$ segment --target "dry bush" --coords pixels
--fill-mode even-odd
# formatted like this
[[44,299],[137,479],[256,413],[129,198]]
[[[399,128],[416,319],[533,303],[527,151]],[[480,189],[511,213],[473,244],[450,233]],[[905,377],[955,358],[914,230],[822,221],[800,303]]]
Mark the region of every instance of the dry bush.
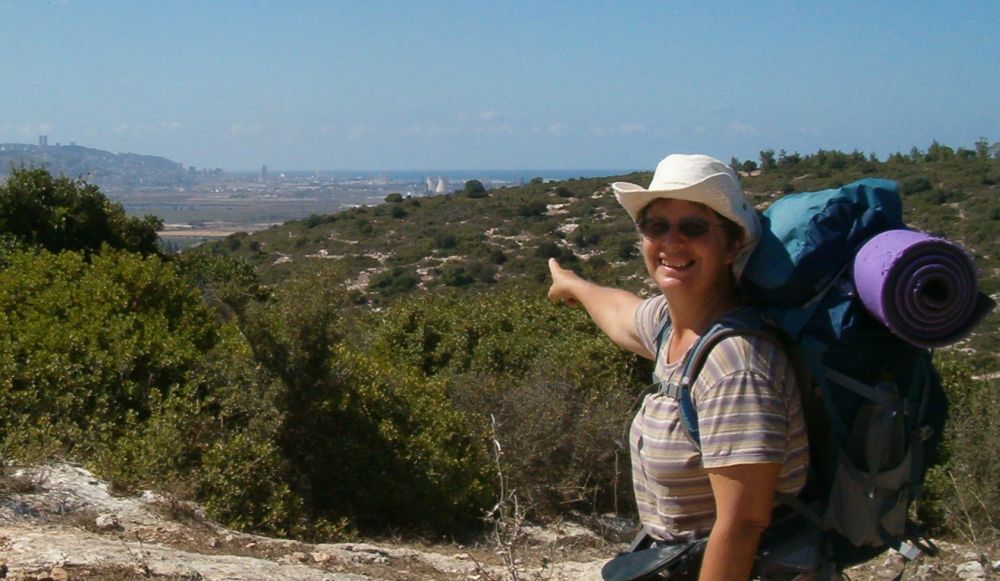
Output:
[[29,494],[42,491],[42,485],[44,482],[44,476],[39,474],[34,475],[30,475],[14,471],[9,467],[0,464],[0,494]]
[[1000,385],[997,379],[973,379],[971,368],[962,362],[947,360],[938,364],[946,390],[950,399],[949,418],[945,430],[940,463],[929,471],[926,487],[926,498],[921,506],[920,517],[940,534],[958,537],[977,544],[1000,541],[1000,453]]
[[628,455],[622,438],[631,396],[627,385],[612,385],[597,390],[569,371],[543,368],[514,381],[509,377],[483,376],[465,377],[458,381],[462,386],[454,391],[457,406],[471,414],[489,414],[496,419],[496,437],[504,446],[505,471],[510,488],[517,490],[523,504],[532,508],[533,517],[552,517],[574,508],[586,511],[628,510],[632,504],[628,473]]
[[148,505],[154,512],[163,518],[175,522],[193,524],[208,524],[205,516],[195,503],[180,500],[171,496],[165,496],[159,498]]

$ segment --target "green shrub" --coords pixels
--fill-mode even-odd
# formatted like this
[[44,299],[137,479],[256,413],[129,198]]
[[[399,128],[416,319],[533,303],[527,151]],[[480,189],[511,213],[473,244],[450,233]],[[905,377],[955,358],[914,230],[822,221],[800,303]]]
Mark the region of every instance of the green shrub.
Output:
[[470,198],[482,198],[487,196],[487,191],[481,182],[478,180],[473,179],[465,182],[463,191],[466,196]]
[[20,241],[32,246],[40,246],[51,252],[74,250],[90,253],[99,251],[103,245],[148,254],[160,254],[157,231],[162,227],[162,221],[151,214],[140,218],[127,216],[121,204],[109,201],[96,186],[62,177],[54,178],[45,168],[26,168],[13,168],[5,183],[0,186],[0,230]]
[[342,306],[348,298],[338,283],[336,271],[323,271],[290,278],[277,287],[271,300],[256,306],[244,320],[244,329],[259,363],[282,383],[273,401],[282,415],[274,440],[287,467],[289,488],[309,515],[331,523],[348,522],[362,529],[383,532],[388,525],[443,533],[476,520],[487,499],[481,479],[483,463],[472,447],[463,415],[452,410],[441,384],[425,380],[397,361],[394,353],[368,350],[359,322],[344,320]]
[[404,292],[413,288],[418,284],[418,280],[412,272],[400,266],[396,266],[386,271],[380,273],[372,277],[369,283],[369,288],[376,290],[387,296]]
[[617,257],[623,260],[630,260],[637,257],[639,254],[639,250],[638,243],[634,240],[619,240],[618,247]]
[[274,403],[280,388],[259,373],[250,347],[235,326],[222,328],[222,339],[187,376],[184,384],[163,398],[154,398],[149,417],[141,422],[130,418],[124,435],[94,457],[103,474],[118,484],[133,488],[138,486],[163,488],[201,501],[212,518],[229,526],[280,534],[296,534],[310,530],[303,520],[302,501],[289,492],[287,465],[276,446],[283,417]]
[[928,177],[924,175],[920,175],[916,176],[910,176],[902,180],[900,184],[901,192],[905,195],[910,195],[926,191],[932,189],[932,185]]
[[283,477],[281,452],[272,440],[264,439],[241,431],[231,431],[226,438],[205,452],[199,487],[208,514],[222,522],[238,528],[267,531],[276,534],[295,534],[311,536],[307,525],[295,526],[303,510],[301,499],[292,493]]
[[497,437],[504,448],[511,482],[539,515],[553,515],[571,506],[587,509],[630,509],[627,460],[621,436],[627,421],[627,409],[634,396],[636,358],[619,350],[600,334],[581,310],[550,306],[543,297],[512,290],[458,298],[426,297],[392,305],[374,329],[371,351],[393,353],[397,363],[419,371],[426,378],[446,381],[455,407],[475,419],[481,444],[485,448],[492,416],[497,422]]
[[540,258],[546,259],[551,258],[559,258],[563,256],[564,250],[560,245],[552,241],[544,241],[536,247],[535,255]]
[[547,204],[543,201],[535,201],[522,204],[517,207],[516,212],[517,215],[523,217],[534,217],[544,215],[547,210]]
[[931,204],[938,205],[945,203],[948,199],[948,195],[946,193],[939,190],[928,190],[921,193],[920,195],[920,199]]
[[462,286],[470,284],[475,280],[471,274],[467,271],[465,266],[461,264],[447,263],[440,270],[440,279],[442,283],[448,286]]
[[[324,466],[315,476],[324,493],[325,506],[347,516],[360,527],[370,530],[382,528],[388,522],[420,531],[455,534],[476,526],[491,499],[487,459],[465,414],[453,408],[443,382],[430,379],[397,364],[391,353],[354,350],[345,343],[337,350],[335,382],[345,393],[339,397],[340,411],[319,416],[333,433],[324,446],[337,461],[336,466]],[[372,491],[372,482],[379,482],[378,490]],[[333,409],[328,404],[318,409]]]
[[8,254],[9,265],[0,271],[0,449],[5,457],[60,454],[93,464],[95,471],[122,488],[155,487],[203,501],[211,516],[229,525],[282,534],[315,530],[313,524],[304,525],[300,499],[289,492],[286,463],[276,447],[284,415],[275,403],[280,392],[254,362],[253,352],[234,325],[219,325],[190,282],[219,284],[228,276],[238,279],[242,271],[218,269],[217,257],[206,256],[188,261],[188,276],[179,276],[173,265],[156,258],[108,250],[87,262],[80,253],[65,252],[58,255],[22,251]]
[[584,248],[596,245],[599,243],[602,237],[602,230],[593,227],[589,225],[582,225],[574,230],[569,239],[580,248]]
[[448,286],[458,287],[468,285],[478,281],[489,284],[495,282],[495,277],[497,269],[493,264],[487,264],[477,261],[471,261],[463,263],[446,263],[440,270],[440,279],[442,283]]
[[[203,306],[197,293],[188,288],[170,265],[158,258],[108,251],[87,263],[81,254],[68,252],[56,255],[41,251],[8,254],[9,265],[0,272],[0,346],[5,357],[0,361],[0,437],[13,434],[11,427],[41,417],[54,419],[54,425],[66,427],[68,437],[53,432],[47,436],[67,447],[89,448],[102,438],[115,438],[130,412],[142,419],[150,414],[152,398],[165,396],[183,382],[185,374],[219,339],[212,314]],[[76,439],[73,429],[94,430],[99,437]]]
[[571,190],[565,186],[559,184],[553,191],[557,196],[567,198],[574,197],[575,193]]

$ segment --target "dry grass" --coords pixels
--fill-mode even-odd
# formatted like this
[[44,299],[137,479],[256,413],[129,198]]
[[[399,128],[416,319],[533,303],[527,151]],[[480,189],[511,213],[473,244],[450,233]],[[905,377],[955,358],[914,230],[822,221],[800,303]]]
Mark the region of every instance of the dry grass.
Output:
[[0,466],[0,494],[29,494],[43,491],[44,477],[40,475],[27,475],[16,472],[12,473],[9,468]]
[[181,500],[174,497],[161,497],[161,498],[146,505],[160,516],[170,521],[192,525],[201,525],[210,526],[205,516],[194,503]]
[[[151,579],[159,581],[192,581],[201,577],[197,576],[167,575],[156,575],[139,565],[132,566],[128,565],[87,566],[79,565],[68,565],[64,567],[56,567],[52,569],[39,571],[25,575],[23,579],[35,579],[42,580],[46,579],[67,578],[72,580],[131,581],[146,581]],[[63,578],[60,570],[67,576]]]

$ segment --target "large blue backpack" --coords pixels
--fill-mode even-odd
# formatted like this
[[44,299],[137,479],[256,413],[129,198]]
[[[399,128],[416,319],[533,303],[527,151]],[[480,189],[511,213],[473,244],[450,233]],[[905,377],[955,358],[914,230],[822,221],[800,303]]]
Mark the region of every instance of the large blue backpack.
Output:
[[[690,400],[690,387],[713,347],[730,335],[760,335],[784,344],[799,369],[801,389],[810,438],[811,474],[806,497],[780,499],[820,532],[822,555],[838,569],[868,560],[890,548],[910,559],[932,550],[908,518],[910,504],[919,497],[924,476],[939,443],[947,412],[947,401],[929,351],[901,339],[867,311],[859,299],[849,269],[861,246],[880,233],[904,228],[897,186],[891,181],[867,179],[831,190],[790,195],[775,202],[763,213],[764,235],[746,267],[740,284],[754,309],[743,309],[717,322],[687,353],[679,384],[660,384],[661,392],[678,398],[685,427],[698,443],[698,414]],[[659,342],[667,335],[663,328]]]

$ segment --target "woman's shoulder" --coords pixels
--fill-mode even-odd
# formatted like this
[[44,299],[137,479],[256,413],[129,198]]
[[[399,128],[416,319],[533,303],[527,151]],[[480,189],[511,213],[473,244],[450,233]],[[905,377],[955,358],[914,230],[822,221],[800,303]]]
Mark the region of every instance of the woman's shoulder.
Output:
[[637,333],[642,342],[647,349],[655,353],[657,339],[662,329],[669,324],[669,313],[666,298],[662,295],[658,295],[644,300],[637,306],[634,316],[634,322]]
[[668,312],[666,297],[661,294],[651,297],[643,299],[636,310],[636,319],[648,319],[655,322],[659,322],[665,318],[669,318],[669,310]]
[[775,382],[781,382],[792,367],[791,360],[782,343],[777,337],[772,338],[751,334],[736,334],[724,338],[715,345],[709,353],[704,366],[699,376],[711,384],[725,377],[738,373],[748,373]]

